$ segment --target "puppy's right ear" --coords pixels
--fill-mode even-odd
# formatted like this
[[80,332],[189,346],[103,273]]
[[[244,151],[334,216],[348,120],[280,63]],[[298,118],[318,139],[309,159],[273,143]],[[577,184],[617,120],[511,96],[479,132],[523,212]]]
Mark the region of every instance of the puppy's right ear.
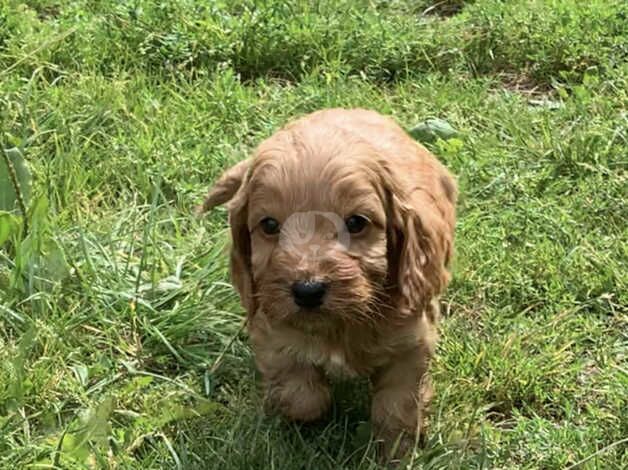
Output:
[[247,225],[248,209],[248,191],[247,184],[249,169],[251,165],[251,159],[246,159],[228,169],[209,190],[204,202],[196,208],[196,214],[201,215],[213,208],[229,201],[229,224],[231,228],[231,279],[240,296],[240,301],[250,316],[255,312],[255,307],[253,287],[253,277],[251,269],[251,239]]
[[238,291],[242,305],[246,310],[249,316],[253,315],[257,308],[252,270],[251,253],[251,242],[250,233],[247,221],[248,217],[248,185],[245,178],[235,196],[229,204],[229,220],[231,231],[232,240],[231,255],[231,278],[233,283]]
[[251,160],[247,159],[240,162],[227,170],[209,190],[203,204],[197,207],[196,211],[197,215],[201,215],[216,206],[228,202],[229,218],[232,240],[230,259],[231,279],[240,296],[241,302],[250,316],[256,311],[251,263],[251,244],[250,235],[247,223],[248,213],[248,186],[249,170],[251,166]]
[[196,208],[196,215],[200,216],[214,207],[223,204],[232,199],[241,187],[250,166],[250,160],[247,159],[242,161],[225,171],[214,185],[210,189],[207,194],[203,203]]

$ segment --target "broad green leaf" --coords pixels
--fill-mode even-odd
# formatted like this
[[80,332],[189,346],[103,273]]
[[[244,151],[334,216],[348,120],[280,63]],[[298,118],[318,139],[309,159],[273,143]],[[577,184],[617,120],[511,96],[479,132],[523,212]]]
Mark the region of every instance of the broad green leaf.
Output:
[[61,450],[64,455],[64,457],[69,456],[76,461],[83,463],[88,459],[89,455],[89,449],[84,440],[82,435],[78,436],[74,434],[69,433],[64,436],[62,447]]
[[114,404],[113,398],[109,396],[96,406],[90,409],[82,416],[83,424],[77,435],[81,437],[81,441],[85,443],[89,441],[101,442],[105,442],[111,430],[109,420],[111,414],[113,410]]
[[[13,166],[24,202],[27,207],[31,196],[31,174],[20,150],[15,147],[3,150],[5,154],[9,159]],[[0,162],[0,210],[7,211],[14,211],[18,209],[17,198],[15,190],[5,158],[1,155]]]
[[78,363],[70,368],[74,373],[77,380],[83,387],[87,386],[89,379],[89,369],[84,363]]
[[0,246],[2,246],[10,237],[19,232],[20,223],[18,217],[10,213],[4,211],[0,211]]
[[36,234],[39,238],[48,228],[48,213],[49,205],[47,197],[41,196],[35,199],[29,208],[28,211],[29,222],[31,227],[31,233]]
[[56,240],[50,238],[42,245],[42,275],[48,280],[54,282],[58,282],[66,278],[69,274],[69,270],[67,262],[63,252],[60,246]]
[[28,234],[16,248],[15,263],[15,268],[13,272],[14,287],[25,292],[26,288],[35,291],[44,291],[49,289],[53,284],[62,280],[69,274],[68,266],[62,249],[53,236],[53,232],[48,215],[48,202],[44,195],[34,200],[28,211],[28,215],[30,223],[30,230]]
[[24,397],[32,385],[26,371],[25,363],[27,358],[31,351],[35,342],[36,331],[33,325],[23,335],[18,345],[16,352],[11,360],[14,373],[13,379],[9,381],[9,396],[14,404],[18,407],[22,405]]
[[414,139],[420,142],[429,143],[435,142],[438,138],[445,140],[459,136],[459,132],[452,127],[448,122],[440,119],[427,119],[410,130],[409,133]]

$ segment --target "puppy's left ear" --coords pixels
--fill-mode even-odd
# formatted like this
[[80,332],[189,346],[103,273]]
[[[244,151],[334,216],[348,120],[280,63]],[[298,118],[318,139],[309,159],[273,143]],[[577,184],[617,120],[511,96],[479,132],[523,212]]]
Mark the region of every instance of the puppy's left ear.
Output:
[[437,164],[426,174],[416,176],[416,181],[403,187],[398,180],[404,176],[388,173],[387,189],[389,201],[389,245],[391,268],[395,271],[388,274],[399,293],[399,311],[404,316],[421,314],[430,302],[442,292],[449,281],[450,275],[448,269],[453,250],[455,215],[456,187],[453,179],[441,165]]

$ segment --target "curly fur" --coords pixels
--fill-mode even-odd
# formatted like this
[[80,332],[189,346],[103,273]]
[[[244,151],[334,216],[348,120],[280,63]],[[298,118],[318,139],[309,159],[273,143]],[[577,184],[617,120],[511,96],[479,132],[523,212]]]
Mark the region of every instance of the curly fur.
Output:
[[[411,438],[418,432],[423,434],[423,412],[431,393],[427,371],[437,341],[438,298],[449,281],[448,267],[453,250],[456,192],[456,182],[442,164],[390,119],[372,111],[331,109],[310,114],[289,124],[259,145],[252,157],[227,170],[210,191],[200,211],[228,201],[232,239],[231,262],[232,278],[248,315],[248,330],[270,406],[292,420],[309,421],[322,417],[332,403],[328,379],[336,375],[370,377],[373,385],[372,420],[379,435],[389,446],[401,435]],[[294,281],[311,278],[323,280],[330,286],[323,305],[315,312],[305,312],[296,305],[289,289]],[[364,233],[342,242],[337,228],[325,214],[336,214],[341,221],[353,214],[367,215],[370,221]],[[284,225],[279,236],[265,235],[258,224],[270,215]],[[300,237],[302,230],[311,234],[305,243]]]

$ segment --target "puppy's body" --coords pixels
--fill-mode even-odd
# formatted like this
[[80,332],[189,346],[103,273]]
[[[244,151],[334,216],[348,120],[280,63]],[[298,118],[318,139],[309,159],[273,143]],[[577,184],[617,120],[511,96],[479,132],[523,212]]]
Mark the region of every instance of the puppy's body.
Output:
[[248,328],[258,368],[262,374],[269,404],[292,420],[309,421],[323,416],[331,401],[328,379],[334,376],[367,376],[373,383],[372,421],[379,435],[389,444],[401,434],[412,436],[421,430],[423,409],[431,393],[426,373],[437,339],[436,329],[439,316],[437,299],[449,280],[447,267],[453,248],[456,189],[454,180],[438,160],[389,119],[371,111],[333,109],[318,112],[295,121],[262,143],[252,158],[228,170],[209,193],[203,208],[207,209],[230,199],[230,221],[233,239],[232,276],[248,314]]

